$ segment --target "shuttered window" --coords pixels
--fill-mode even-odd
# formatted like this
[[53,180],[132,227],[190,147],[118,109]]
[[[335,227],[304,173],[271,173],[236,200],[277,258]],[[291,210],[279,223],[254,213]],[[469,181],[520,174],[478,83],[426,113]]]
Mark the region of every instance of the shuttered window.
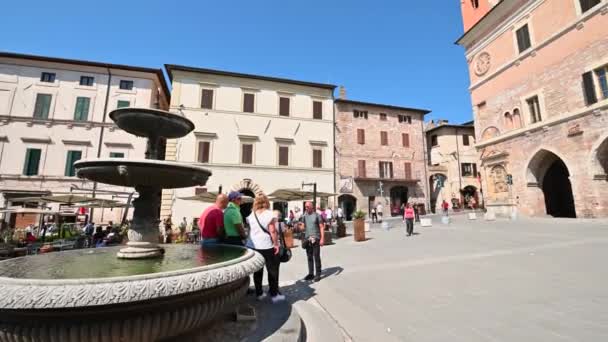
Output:
[[242,144],[242,156],[241,160],[242,164],[253,164],[253,145],[251,144]]
[[358,160],[357,167],[357,177],[361,178],[365,178],[366,176],[366,161],[364,160]]
[[208,141],[199,141],[198,144],[198,152],[197,161],[200,163],[209,163],[210,153],[210,142]]
[[118,100],[117,103],[117,108],[121,108],[130,107],[130,101],[122,100]]
[[386,121],[387,119],[387,114],[385,113],[379,113],[379,119],[382,121]]
[[476,164],[472,163],[462,163],[461,166],[461,170],[462,176],[467,177],[476,177],[477,175],[477,169]]
[[290,99],[286,97],[280,97],[280,107],[279,114],[282,116],[290,116]]
[[89,109],[90,105],[90,98],[86,97],[77,97],[76,102],[74,116],[74,120],[77,121],[86,121],[88,118]]
[[322,168],[322,150],[318,149],[313,149],[313,168]]
[[437,146],[438,144],[438,139],[437,135],[432,135],[431,138],[431,146]]
[[26,153],[24,166],[23,175],[29,176],[38,175],[39,170],[39,166],[41,154],[41,149],[27,148]]
[[384,146],[388,145],[388,136],[387,132],[383,131],[381,131],[381,145]]
[[119,84],[119,88],[122,90],[132,90],[134,85],[133,81],[129,80],[120,80]]
[[319,119],[319,120],[323,118],[322,103],[321,101],[313,101],[313,119]]
[[403,147],[409,148],[410,146],[409,134],[407,133],[402,133],[402,143]]
[[583,87],[586,105],[591,105],[597,103],[598,101],[595,90],[595,86],[593,76],[593,72],[587,72],[582,75],[583,81]]
[[600,0],[578,0],[580,1],[581,9],[582,13],[584,13],[590,9],[597,5],[602,1]]
[[526,101],[529,109],[530,117],[530,123],[534,123],[542,121],[542,116],[539,99],[537,95],[527,99]]
[[55,81],[56,75],[55,73],[43,72],[42,72],[40,80],[41,82],[54,83]]
[[52,95],[48,94],[37,94],[36,100],[33,117],[36,118],[43,119],[47,119],[50,111],[51,102],[52,98]]
[[595,71],[600,87],[602,99],[608,99],[608,65],[607,65],[600,68]]
[[287,146],[279,146],[279,165],[282,166],[288,166],[289,164],[289,147]]
[[469,146],[470,144],[470,142],[469,135],[463,135],[462,137],[463,141],[463,145],[465,146]]
[[124,158],[125,156],[126,155],[122,152],[110,152],[109,157],[112,158]]
[[82,76],[81,75],[79,84],[82,86],[93,86],[94,84],[94,77],[90,76]]
[[73,164],[77,161],[81,159],[82,155],[82,151],[68,151],[67,154],[65,170],[65,176],[71,177],[75,176],[75,169]]
[[528,26],[527,24],[520,28],[516,31],[516,35],[518,46],[519,51],[520,53],[525,51],[526,50],[531,47],[531,44]]
[[212,109],[213,107],[213,97],[214,91],[211,89],[202,89],[201,100],[201,108],[208,109]]
[[392,179],[393,177],[393,166],[392,162],[379,162],[379,177],[381,178],[388,179]]
[[365,130],[363,129],[357,129],[357,143],[360,144],[365,144]]
[[252,113],[254,112],[255,104],[255,95],[250,93],[245,93],[243,99],[244,100],[243,107],[243,111],[248,113]]
[[410,180],[412,179],[412,166],[410,162],[406,162],[405,164],[404,162],[404,171],[405,179]]

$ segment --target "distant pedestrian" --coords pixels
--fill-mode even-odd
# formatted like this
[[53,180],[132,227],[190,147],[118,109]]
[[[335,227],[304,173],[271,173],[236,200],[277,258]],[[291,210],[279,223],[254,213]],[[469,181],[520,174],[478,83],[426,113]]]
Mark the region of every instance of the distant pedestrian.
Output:
[[295,219],[295,215],[293,210],[290,210],[289,213],[288,220],[289,218],[289,223],[291,224],[293,223]]
[[442,205],[441,205],[442,207],[443,213],[446,217],[448,215],[449,205],[447,201],[443,200]]
[[[264,258],[266,267],[268,274],[269,294],[273,303],[284,301],[285,297],[279,291],[279,269],[280,261],[278,257],[279,249],[279,238],[277,230],[277,221],[270,209],[270,204],[267,196],[261,194],[256,196],[252,208],[252,212],[247,218],[251,230],[246,245],[260,253]],[[256,295],[259,301],[266,297],[263,291],[262,284],[264,270],[263,268],[254,273],[254,282]]]
[[415,222],[420,222],[420,205],[415,203],[413,206],[415,215]]
[[408,202],[404,210],[404,221],[406,224],[407,236],[411,236],[413,234],[413,230],[415,214],[414,210],[411,205]]
[[376,207],[376,211],[379,223],[382,223],[383,217],[383,207],[381,203],[382,202],[378,202],[377,206]]
[[338,207],[337,212],[337,219],[339,224],[343,224],[342,223],[344,219],[344,215],[342,207]]
[[320,252],[321,248],[324,244],[324,229],[325,227],[322,218],[315,212],[311,202],[306,202],[305,207],[305,211],[300,219],[299,230],[305,232],[304,237],[302,241],[302,245],[306,251],[308,262],[308,274],[303,280],[309,281],[314,280],[316,282],[320,281],[321,277],[321,268],[322,270]]
[[372,223],[374,223],[378,221],[378,217],[376,212],[376,208],[372,207],[371,211],[371,215]]
[[200,242],[202,246],[218,244],[221,238],[224,234],[224,216],[223,211],[228,204],[228,197],[224,194],[219,194],[216,198],[215,203],[204,210],[199,219],[198,223],[200,230]]

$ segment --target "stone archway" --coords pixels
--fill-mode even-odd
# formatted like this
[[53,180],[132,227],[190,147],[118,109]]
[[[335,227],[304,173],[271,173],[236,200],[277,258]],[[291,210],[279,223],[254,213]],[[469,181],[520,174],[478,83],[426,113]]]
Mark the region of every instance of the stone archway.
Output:
[[544,205],[546,214],[556,217],[564,217],[575,218],[576,216],[574,197],[570,180],[570,173],[564,161],[555,153],[545,149],[540,149],[532,158],[528,164],[527,173],[528,187],[538,187],[542,191]]
[[403,216],[402,208],[408,201],[408,187],[404,186],[395,186],[390,189],[390,212],[391,216]]
[[[254,197],[264,193],[261,187],[250,179],[244,179],[239,182],[233,185],[230,189],[230,191],[237,191],[247,196]],[[241,214],[243,218],[243,222],[246,223],[246,218],[251,214],[253,203],[249,202],[250,203],[242,203],[240,207]]]
[[351,221],[353,219],[353,215],[356,209],[357,205],[357,200],[354,196],[346,194],[345,194],[338,196],[338,205],[342,208],[344,215],[344,216],[347,221]]

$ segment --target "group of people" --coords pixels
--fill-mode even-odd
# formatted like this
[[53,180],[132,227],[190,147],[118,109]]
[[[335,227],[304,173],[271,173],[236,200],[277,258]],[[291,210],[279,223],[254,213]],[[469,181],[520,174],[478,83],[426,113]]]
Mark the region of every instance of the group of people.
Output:
[[[270,211],[270,201],[266,195],[260,194],[255,197],[250,215],[244,219],[241,214],[240,207],[243,195],[239,192],[231,192],[227,195],[223,194],[218,195],[214,204],[206,208],[202,213],[198,222],[200,229],[200,242],[203,247],[210,247],[221,244],[244,246],[258,252],[264,257],[266,270],[268,274],[269,294],[273,303],[284,301],[286,297],[279,292],[279,269],[280,265],[279,254],[281,248],[285,248],[283,237],[284,224],[280,211]],[[289,215],[288,221],[296,230],[304,232],[303,247],[305,247],[308,259],[308,274],[304,279],[308,281],[312,280],[319,281],[321,277],[321,262],[320,249],[324,242],[324,221],[320,214],[314,211],[313,203],[307,202],[305,206],[305,211],[297,220],[292,210]],[[266,298],[262,285],[264,268],[254,273],[255,294],[260,301]]]

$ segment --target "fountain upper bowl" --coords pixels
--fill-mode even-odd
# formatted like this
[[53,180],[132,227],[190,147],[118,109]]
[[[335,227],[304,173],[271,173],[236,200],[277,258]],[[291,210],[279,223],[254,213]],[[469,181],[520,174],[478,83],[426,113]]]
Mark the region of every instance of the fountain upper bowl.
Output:
[[121,108],[113,111],[109,114],[110,118],[122,129],[131,134],[141,137],[162,137],[171,139],[178,138],[185,136],[196,128],[193,123],[182,115],[160,110],[145,108]]
[[136,160],[115,158],[109,158],[107,159],[81,160],[74,163],[76,174],[79,178],[83,178],[97,182],[102,183],[120,186],[136,187],[141,186],[153,186],[166,189],[190,187],[198,185],[205,185],[209,177],[212,173],[207,169],[197,165],[179,162],[151,160],[147,159]]

